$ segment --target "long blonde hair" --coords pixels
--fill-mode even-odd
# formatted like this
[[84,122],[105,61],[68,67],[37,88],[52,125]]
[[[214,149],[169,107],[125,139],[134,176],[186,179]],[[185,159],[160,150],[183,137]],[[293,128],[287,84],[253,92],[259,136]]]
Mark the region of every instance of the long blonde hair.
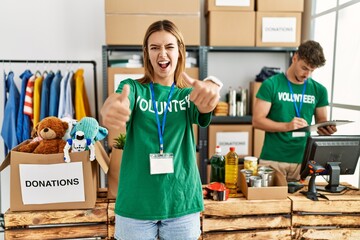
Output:
[[178,88],[182,88],[187,87],[187,85],[180,74],[185,70],[186,50],[183,37],[181,33],[174,23],[168,20],[161,20],[153,23],[149,26],[144,37],[143,44],[142,49],[143,47],[143,58],[144,64],[145,74],[143,78],[139,79],[139,82],[144,83],[149,83],[153,80],[154,72],[153,66],[151,64],[147,47],[149,36],[155,32],[161,31],[165,31],[171,33],[177,40],[179,51],[179,57],[177,67],[176,65],[174,80]]

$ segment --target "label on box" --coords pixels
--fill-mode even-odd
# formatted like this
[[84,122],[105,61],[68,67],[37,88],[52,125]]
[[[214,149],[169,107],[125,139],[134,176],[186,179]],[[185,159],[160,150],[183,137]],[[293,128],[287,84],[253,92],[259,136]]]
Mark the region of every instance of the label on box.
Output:
[[219,145],[223,149],[229,150],[230,147],[235,147],[235,150],[238,155],[249,155],[248,148],[249,150],[249,133],[247,132],[217,132],[216,135],[216,145]]
[[135,80],[138,79],[142,78],[145,75],[143,74],[115,74],[114,77],[114,91],[115,93],[117,89],[119,84],[120,84],[120,82],[126,79],[130,78]]
[[239,6],[243,7],[247,6],[246,7],[250,6],[250,0],[216,0],[215,5],[218,6]]
[[50,164],[19,164],[20,181],[23,204],[46,204],[51,203],[74,202],[85,202],[84,182],[82,162],[70,162],[72,163]]
[[296,17],[263,17],[262,20],[262,42],[289,42],[293,43],[296,42]]

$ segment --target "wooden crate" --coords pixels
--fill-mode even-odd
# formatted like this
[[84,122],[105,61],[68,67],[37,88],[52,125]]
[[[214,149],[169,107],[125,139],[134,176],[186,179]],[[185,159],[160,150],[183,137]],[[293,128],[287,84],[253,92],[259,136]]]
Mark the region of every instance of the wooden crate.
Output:
[[292,231],[293,239],[340,239],[345,240],[356,239],[360,239],[360,192],[347,184],[349,189],[339,194],[335,194],[318,191],[324,194],[327,199],[323,198],[319,198],[319,201],[314,201],[307,199],[304,195],[299,192],[289,196],[292,202]]
[[277,200],[247,200],[241,193],[237,198],[230,198],[226,201],[221,201],[205,200],[205,209],[203,213],[202,225],[203,239],[213,239],[211,240],[222,239],[230,240],[235,239],[283,239],[281,240],[291,239],[291,202],[289,199]]
[[108,239],[114,239],[115,227],[115,211],[114,213],[115,205],[115,200],[109,200],[108,209]]
[[5,228],[4,236],[6,240],[13,239],[20,239],[24,240],[29,239],[63,239],[86,238],[92,238],[96,237],[103,238],[107,238],[108,234],[107,224],[108,218],[107,214],[108,204],[106,198],[98,201],[93,209],[74,210],[35,211],[13,212],[9,210],[4,214]]

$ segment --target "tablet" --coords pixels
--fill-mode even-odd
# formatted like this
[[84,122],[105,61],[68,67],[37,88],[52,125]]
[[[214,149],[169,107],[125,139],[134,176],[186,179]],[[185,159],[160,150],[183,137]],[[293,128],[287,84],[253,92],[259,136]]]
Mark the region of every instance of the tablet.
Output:
[[332,121],[328,121],[320,123],[319,123],[312,125],[297,129],[291,131],[294,132],[306,132],[317,131],[319,127],[333,126],[337,126],[345,124],[351,123],[354,121],[346,120],[330,120]]

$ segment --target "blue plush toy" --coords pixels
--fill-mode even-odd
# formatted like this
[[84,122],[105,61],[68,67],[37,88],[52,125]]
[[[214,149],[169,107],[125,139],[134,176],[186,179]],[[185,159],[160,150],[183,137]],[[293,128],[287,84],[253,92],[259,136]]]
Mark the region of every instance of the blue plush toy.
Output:
[[100,126],[96,119],[91,117],[83,117],[82,119],[74,124],[72,129],[70,133],[71,138],[67,140],[67,144],[64,148],[64,162],[70,162],[71,160],[69,155],[69,151],[71,148],[73,152],[78,152],[90,149],[90,161],[93,161],[95,158],[95,150],[94,143],[105,138],[108,134],[108,130],[105,128]]

